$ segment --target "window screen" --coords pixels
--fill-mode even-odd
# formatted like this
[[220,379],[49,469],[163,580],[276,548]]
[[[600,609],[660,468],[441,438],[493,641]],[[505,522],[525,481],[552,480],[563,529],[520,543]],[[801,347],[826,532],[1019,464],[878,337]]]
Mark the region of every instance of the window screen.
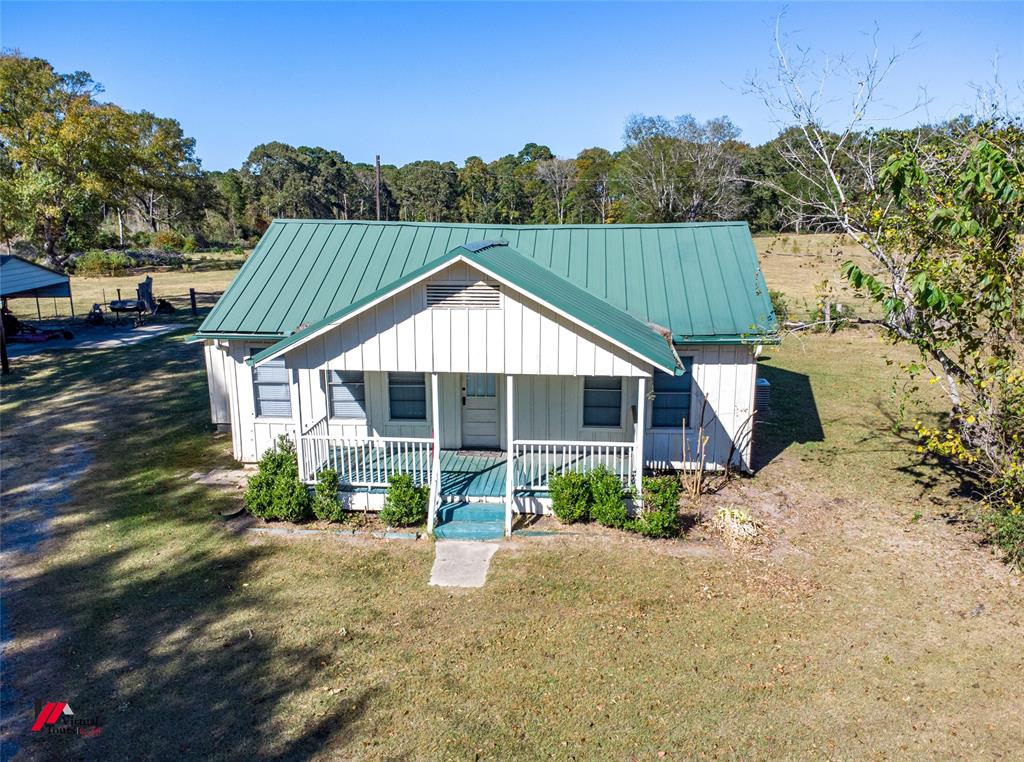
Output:
[[495,397],[497,392],[497,383],[495,374],[471,374],[466,375],[466,394],[470,397]]
[[693,357],[681,357],[685,372],[680,376],[673,376],[663,372],[655,372],[653,379],[654,399],[652,405],[651,428],[681,428],[685,419],[687,427],[691,427],[690,417],[693,361]]
[[365,419],[365,388],[363,371],[341,371],[329,370],[328,375],[328,396],[330,403],[330,414],[332,418],[353,419]]
[[622,386],[621,379],[614,377],[586,377],[584,381],[583,420],[584,426],[608,427],[621,427],[622,399]]
[[291,418],[291,407],[289,373],[283,358],[276,358],[253,368],[253,381],[255,410],[257,417],[268,417]]
[[388,374],[389,392],[390,416],[392,420],[411,420],[426,421],[426,397],[425,376],[420,373],[404,373],[392,372]]

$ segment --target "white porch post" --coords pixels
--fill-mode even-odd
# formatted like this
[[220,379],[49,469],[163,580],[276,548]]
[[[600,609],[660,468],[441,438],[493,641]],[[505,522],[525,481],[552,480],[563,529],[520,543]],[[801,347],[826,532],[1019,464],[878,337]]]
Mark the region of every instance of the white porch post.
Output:
[[440,483],[440,447],[439,428],[440,424],[439,403],[439,386],[437,373],[431,373],[432,439],[432,449],[433,455],[432,460],[427,530],[429,534],[434,530],[435,516],[439,501]]
[[505,500],[506,505],[505,532],[506,537],[510,537],[512,533],[512,527],[514,503],[513,495],[514,481],[513,477],[515,460],[514,455],[514,434],[513,429],[514,407],[514,376],[510,374],[506,376],[506,438],[507,442]]
[[638,501],[642,501],[642,481],[644,462],[644,441],[646,397],[646,387],[647,379],[643,377],[638,377],[637,417],[634,434],[635,442],[634,450],[635,464],[635,485]]
[[306,466],[303,443],[303,426],[300,372],[298,368],[293,368],[289,374],[290,382],[290,387],[289,391],[293,407],[293,424],[295,428],[295,439],[298,467],[298,474],[300,482],[305,483],[307,479]]

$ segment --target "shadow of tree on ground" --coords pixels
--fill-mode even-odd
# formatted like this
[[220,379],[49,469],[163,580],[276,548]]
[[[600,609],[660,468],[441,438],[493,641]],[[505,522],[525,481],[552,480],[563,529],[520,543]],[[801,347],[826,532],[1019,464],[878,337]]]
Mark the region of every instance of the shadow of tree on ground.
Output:
[[[254,593],[244,580],[272,549],[255,546],[225,530],[216,513],[238,499],[191,483],[187,474],[227,463],[225,446],[209,435],[200,348],[185,346],[181,334],[123,350],[88,352],[21,360],[17,376],[4,380],[4,502],[45,523],[46,517],[35,513],[33,485],[59,462],[59,449],[71,443],[94,454],[94,462],[70,491],[51,523],[34,528],[45,538],[37,549],[14,549],[4,560],[8,638],[4,681],[13,682],[12,709],[5,721],[5,759],[18,749],[27,758],[180,758],[307,757],[330,738],[342,743],[353,722],[364,714],[377,689],[369,688],[328,706],[308,706],[302,716],[291,716],[282,699],[308,685],[331,654],[331,644],[284,645],[277,632],[259,627],[260,612],[275,605],[275,592]],[[92,738],[30,732],[34,699],[69,702],[78,717],[101,717],[102,734]]]

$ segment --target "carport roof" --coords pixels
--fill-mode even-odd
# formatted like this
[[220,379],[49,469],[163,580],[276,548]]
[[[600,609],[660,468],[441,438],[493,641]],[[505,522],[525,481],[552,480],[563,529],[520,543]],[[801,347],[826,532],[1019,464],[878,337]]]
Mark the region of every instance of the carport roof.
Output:
[[58,297],[71,297],[69,276],[34,263],[15,255],[0,255],[0,297],[12,298],[37,296]]

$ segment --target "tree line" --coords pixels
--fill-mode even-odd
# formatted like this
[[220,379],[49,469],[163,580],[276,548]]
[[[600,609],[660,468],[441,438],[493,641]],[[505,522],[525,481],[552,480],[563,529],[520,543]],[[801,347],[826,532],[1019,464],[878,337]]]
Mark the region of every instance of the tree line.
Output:
[[[206,246],[252,244],[274,217],[374,219],[377,215],[375,166],[348,160],[337,150],[272,142],[256,146],[238,169],[205,172],[197,155],[196,144],[173,118],[126,110],[100,100],[102,88],[87,72],[59,73],[46,61],[6,51],[0,58],[0,235],[7,244],[27,243],[53,266],[64,267],[70,254],[91,247],[146,246],[157,231],[173,231]],[[688,115],[675,118],[637,115],[627,120],[621,149],[587,148],[571,159],[556,156],[548,146],[533,143],[489,163],[474,155],[461,162],[424,160],[381,167],[380,202],[382,219],[497,224],[659,222],[747,219],[758,232],[800,228],[774,184],[796,190],[802,179],[787,166],[778,149],[786,134],[757,147],[740,140],[740,130],[726,116],[701,122]]]

